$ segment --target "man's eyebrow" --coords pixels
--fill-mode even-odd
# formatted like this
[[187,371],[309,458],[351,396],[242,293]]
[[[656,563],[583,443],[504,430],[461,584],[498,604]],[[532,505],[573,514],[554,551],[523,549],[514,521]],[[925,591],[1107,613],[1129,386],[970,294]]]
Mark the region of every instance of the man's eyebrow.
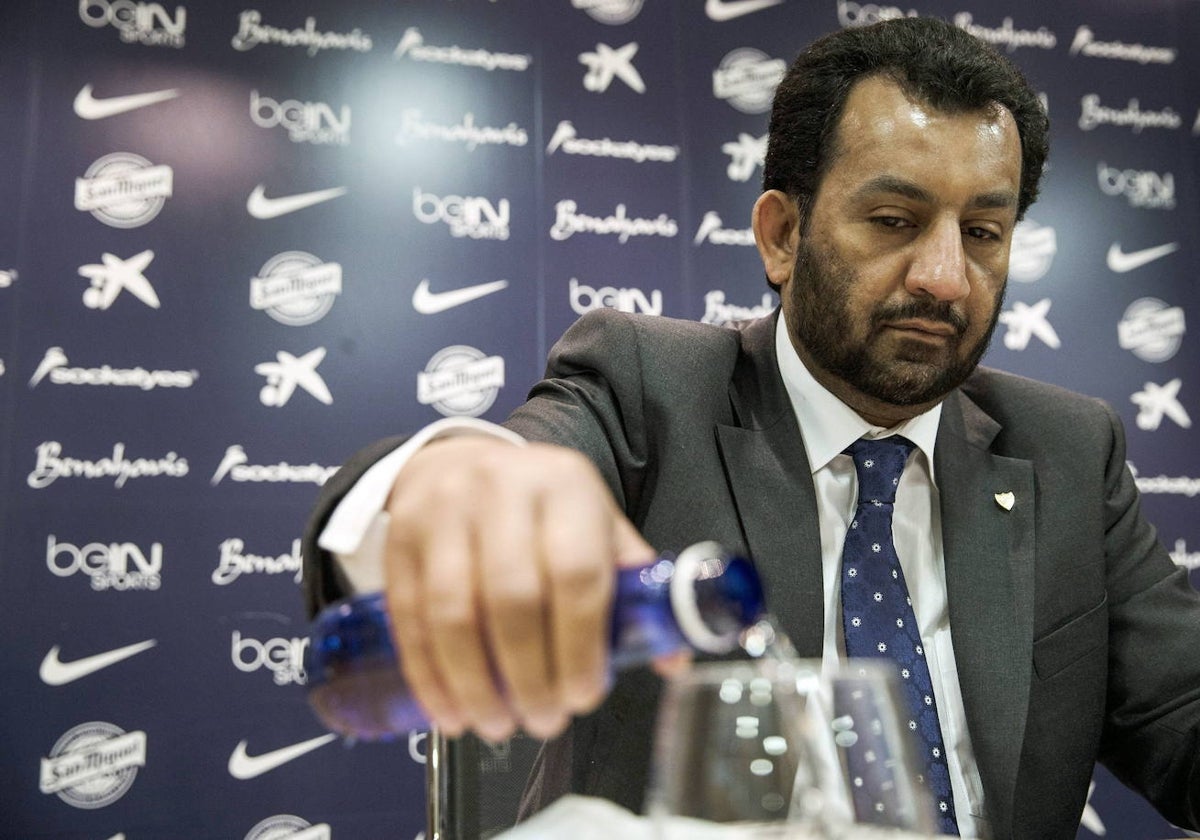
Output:
[[[853,197],[857,199],[880,193],[890,193],[923,203],[934,203],[935,199],[932,193],[913,182],[891,175],[880,175],[866,182],[854,192]],[[973,209],[1003,209],[1017,206],[1017,195],[1007,189],[979,194],[972,197],[968,206]]]

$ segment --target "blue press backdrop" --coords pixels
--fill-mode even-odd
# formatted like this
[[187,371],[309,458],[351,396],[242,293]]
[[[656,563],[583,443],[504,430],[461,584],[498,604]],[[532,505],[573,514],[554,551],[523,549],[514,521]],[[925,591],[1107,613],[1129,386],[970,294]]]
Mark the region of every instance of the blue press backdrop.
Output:
[[[0,15],[0,190],[7,208],[0,230],[0,686],[0,836],[18,838],[245,838],[270,836],[415,837],[423,826],[423,742],[344,747],[325,734],[304,704],[297,539],[320,480],[362,443],[454,413],[502,419],[540,373],[547,347],[582,310],[599,305],[719,322],[773,307],[748,232],[771,90],[800,46],[825,32],[909,12],[942,16],[1000,45],[1045,93],[1055,146],[1042,198],[1016,237],[1008,302],[987,363],[1106,398],[1123,417],[1146,510],[1179,564],[1200,568],[1200,388],[1197,343],[1186,340],[1186,322],[1200,316],[1197,179],[1200,126],[1200,4],[1190,0],[960,0],[914,0],[893,5],[834,0],[409,0],[403,3],[261,0],[160,3],[137,0],[10,0]],[[1163,837],[1174,831],[1101,770],[1080,836]],[[448,301],[442,293],[483,284],[471,302]]]

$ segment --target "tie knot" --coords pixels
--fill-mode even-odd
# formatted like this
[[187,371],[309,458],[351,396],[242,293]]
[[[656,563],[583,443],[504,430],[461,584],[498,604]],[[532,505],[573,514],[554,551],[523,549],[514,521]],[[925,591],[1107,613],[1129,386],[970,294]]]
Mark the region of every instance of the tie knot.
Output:
[[898,435],[876,440],[862,438],[856,441],[844,451],[854,459],[859,485],[859,502],[878,502],[888,504],[894,503],[897,486],[908,457],[915,445],[907,439]]

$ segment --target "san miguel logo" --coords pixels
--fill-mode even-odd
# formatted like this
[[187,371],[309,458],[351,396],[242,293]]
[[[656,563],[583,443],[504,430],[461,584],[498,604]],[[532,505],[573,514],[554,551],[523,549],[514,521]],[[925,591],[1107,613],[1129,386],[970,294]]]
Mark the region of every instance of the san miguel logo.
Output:
[[748,114],[762,114],[770,109],[775,90],[786,70],[786,62],[781,59],[770,57],[758,49],[746,47],[733,50],[724,57],[712,75],[714,97],[725,101],[740,112]]
[[263,311],[277,322],[291,326],[305,326],[316,322],[325,316],[342,290],[342,267],[338,263],[322,261],[310,253],[299,251],[281,252],[266,262],[250,283],[250,304],[253,309]]
[[419,403],[432,406],[444,416],[479,416],[491,407],[505,381],[504,359],[499,356],[487,356],[475,347],[455,345],[442,349],[432,357],[417,378],[417,398]]
[[39,790],[45,794],[54,794],[71,806],[82,809],[98,809],[116,802],[131,788],[140,767],[146,764],[147,735],[144,731],[126,732],[113,724],[97,721],[80,724],[67,731],[51,748],[49,756],[41,759]]
[[75,183],[74,207],[78,210],[91,213],[96,219],[109,226],[124,229],[140,227],[155,219],[173,192],[173,169],[165,165],[155,165],[141,156],[126,152],[116,152],[102,157],[95,161]]

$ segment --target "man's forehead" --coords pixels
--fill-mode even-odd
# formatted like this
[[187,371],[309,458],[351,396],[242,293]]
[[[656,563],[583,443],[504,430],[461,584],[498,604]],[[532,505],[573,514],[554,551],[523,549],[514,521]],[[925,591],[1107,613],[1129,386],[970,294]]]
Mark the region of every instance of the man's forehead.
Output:
[[917,125],[925,125],[938,118],[955,117],[969,117],[978,122],[983,130],[1000,131],[1010,128],[1016,133],[1016,121],[1011,112],[1002,104],[993,101],[974,109],[946,109],[940,108],[888,73],[880,73],[862,77],[853,83],[847,96],[838,125],[839,129],[846,124],[877,125],[902,114]]

